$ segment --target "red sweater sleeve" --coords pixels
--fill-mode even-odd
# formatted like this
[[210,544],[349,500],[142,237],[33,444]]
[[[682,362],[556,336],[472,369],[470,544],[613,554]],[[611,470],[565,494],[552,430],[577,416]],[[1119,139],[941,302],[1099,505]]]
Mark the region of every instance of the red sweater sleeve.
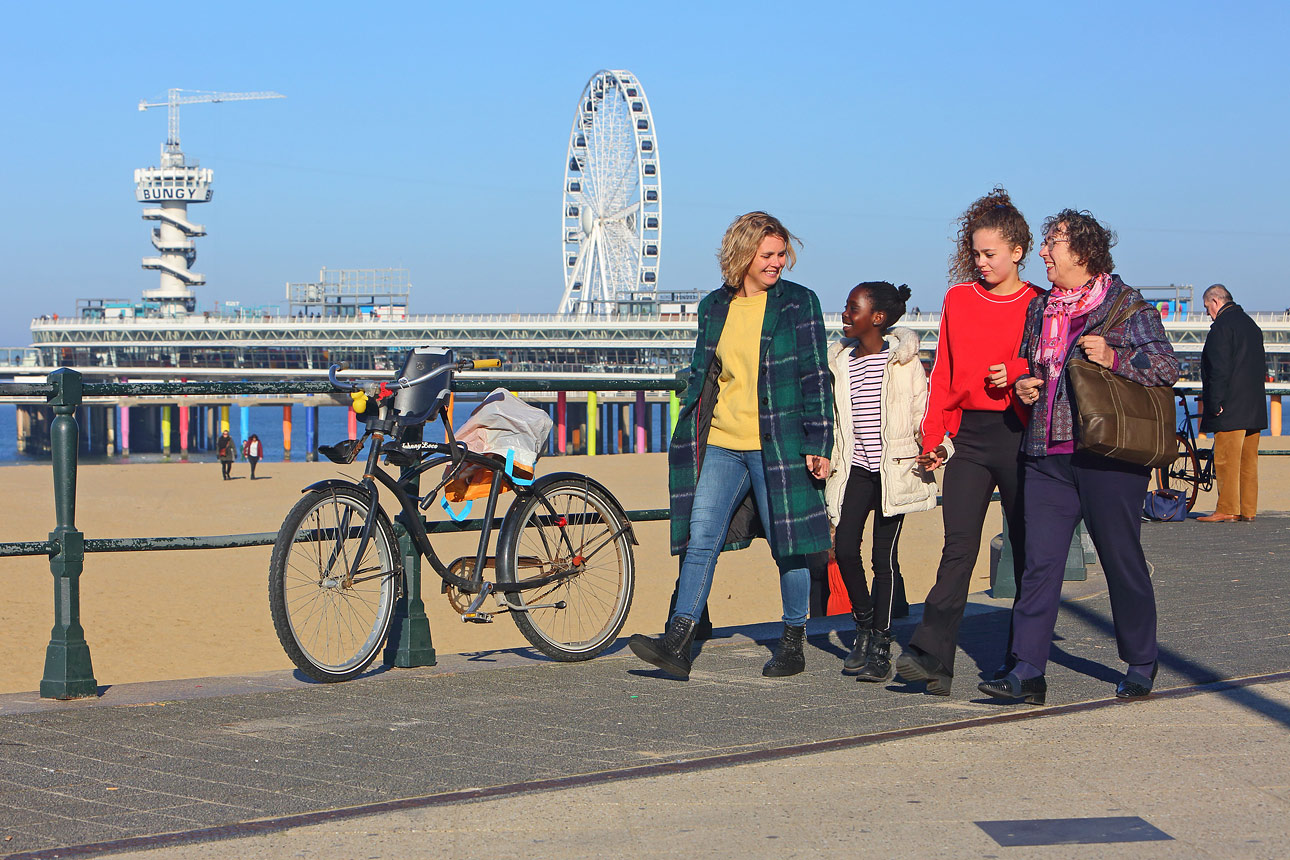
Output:
[[927,453],[942,443],[945,437],[944,410],[949,397],[952,368],[952,358],[949,346],[950,316],[948,312],[949,298],[948,293],[942,307],[935,360],[930,376],[927,408],[920,428],[922,452]]

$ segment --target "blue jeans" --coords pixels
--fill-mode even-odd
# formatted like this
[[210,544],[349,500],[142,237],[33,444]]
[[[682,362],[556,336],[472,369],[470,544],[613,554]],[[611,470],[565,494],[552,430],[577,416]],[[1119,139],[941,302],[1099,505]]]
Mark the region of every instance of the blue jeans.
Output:
[[810,592],[810,576],[805,557],[800,555],[781,557],[774,544],[761,451],[736,451],[707,445],[690,518],[690,534],[680,571],[676,609],[673,617],[685,616],[697,622],[711,590],[714,571],[733,513],[751,488],[763,528],[770,540],[772,553],[780,570],[780,584],[784,624],[803,626],[807,618]]

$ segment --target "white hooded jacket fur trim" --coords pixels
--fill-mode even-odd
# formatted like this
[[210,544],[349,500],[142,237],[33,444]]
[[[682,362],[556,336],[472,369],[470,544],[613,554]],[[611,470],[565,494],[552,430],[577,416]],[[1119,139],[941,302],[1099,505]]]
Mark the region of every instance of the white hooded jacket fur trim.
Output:
[[[918,432],[928,401],[927,374],[918,358],[919,344],[917,335],[910,329],[897,327],[886,332],[889,355],[881,386],[881,419],[882,459],[880,474],[883,514],[889,516],[933,509],[937,504],[937,486],[934,476],[917,466],[915,458],[920,452]],[[849,376],[849,355],[857,344],[857,340],[844,338],[828,347],[828,361],[834,384],[834,441],[830,474],[825,487],[826,507],[831,523],[837,526],[855,444]],[[945,442],[948,451],[953,443],[947,438]]]

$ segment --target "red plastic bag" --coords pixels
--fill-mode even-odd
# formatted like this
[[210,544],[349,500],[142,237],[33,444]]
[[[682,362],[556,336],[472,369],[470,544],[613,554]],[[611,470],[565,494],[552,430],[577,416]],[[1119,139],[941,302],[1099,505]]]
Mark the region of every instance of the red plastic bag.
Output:
[[835,558],[830,557],[828,565],[828,577],[829,595],[826,609],[827,615],[849,614],[853,609]]

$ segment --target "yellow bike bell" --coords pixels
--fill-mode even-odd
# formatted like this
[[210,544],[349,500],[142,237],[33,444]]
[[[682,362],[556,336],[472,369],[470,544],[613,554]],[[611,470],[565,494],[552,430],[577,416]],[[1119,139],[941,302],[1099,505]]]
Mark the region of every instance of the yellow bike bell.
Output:
[[368,397],[365,392],[358,391],[350,393],[353,403],[353,409],[356,414],[360,414],[366,411]]

